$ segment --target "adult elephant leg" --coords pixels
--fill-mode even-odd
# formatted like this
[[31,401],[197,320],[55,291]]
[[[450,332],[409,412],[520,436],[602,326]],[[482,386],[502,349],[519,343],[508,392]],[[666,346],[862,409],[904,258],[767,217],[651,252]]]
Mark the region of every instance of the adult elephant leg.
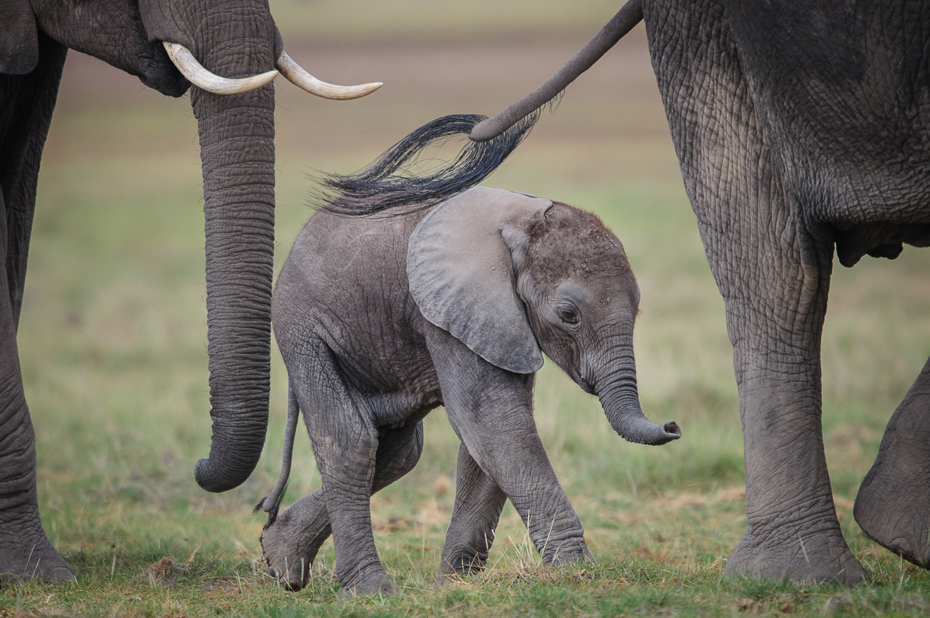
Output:
[[[263,554],[273,574],[286,589],[297,591],[308,584],[311,574],[311,567],[323,543],[333,534],[322,488],[297,501],[264,528],[261,540]],[[422,421],[398,428],[380,431],[372,494],[386,487],[412,470],[418,461],[423,448],[423,430]]]
[[919,376],[888,423],[876,460],[862,483],[855,503],[854,516],[864,532],[875,541],[911,562],[925,568],[930,568],[930,360],[928,360]]
[[[36,578],[53,581],[73,581],[75,577],[73,570],[51,545],[40,522],[37,497],[35,436],[24,394],[16,341],[16,332],[7,276],[5,269],[0,269],[0,580]],[[5,253],[6,230],[3,197],[0,198],[0,256]]]
[[756,88],[740,48],[740,34],[732,29],[730,5],[686,24],[680,3],[653,1],[644,4],[644,17],[655,71],[689,199],[696,214],[709,264],[726,305],[728,334],[732,343],[745,450],[747,532],[727,562],[726,576],[743,575],[779,579],[831,581],[851,585],[866,579],[866,574],[847,548],[836,516],[822,440],[820,344],[832,266],[834,240],[829,229],[822,229],[814,218],[825,197],[820,179],[810,184],[805,161],[779,147],[785,128],[768,114],[765,88]]
[[829,264],[824,253],[818,260],[797,249],[801,243],[760,240],[766,250],[743,262],[762,269],[753,276],[735,266],[711,259],[712,268],[726,293],[728,328],[734,344],[734,365],[737,378],[745,454],[747,532],[729,559],[725,573],[727,577],[744,574],[776,580],[815,581],[853,585],[868,578],[843,539],[835,510],[822,440],[820,342],[829,282]]
[[0,75],[0,152],[0,580],[35,578],[54,581],[74,581],[75,573],[51,545],[40,522],[37,498],[35,436],[24,394],[16,337],[23,295],[27,259],[36,195],[36,185],[40,160],[56,98],[67,50],[39,31],[41,63],[28,75]]
[[450,581],[454,575],[463,575],[480,571],[484,569],[503,507],[506,501],[506,495],[492,478],[485,474],[462,443],[459,450],[456,474],[456,495],[450,524],[442,550],[439,584]]

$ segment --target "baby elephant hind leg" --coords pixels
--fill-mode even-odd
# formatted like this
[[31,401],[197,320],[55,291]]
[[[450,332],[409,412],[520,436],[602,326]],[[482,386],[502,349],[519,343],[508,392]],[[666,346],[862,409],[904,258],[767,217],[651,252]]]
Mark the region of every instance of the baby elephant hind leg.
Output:
[[930,360],[928,360],[916,381],[888,423],[876,460],[862,483],[855,503],[854,516],[864,532],[878,543],[917,565],[930,569]]
[[[261,539],[263,554],[273,574],[286,589],[298,591],[308,584],[311,574],[311,567],[322,545],[332,533],[322,488],[297,501],[265,527]],[[423,430],[422,421],[398,428],[382,430],[379,437],[375,475],[372,493],[379,491],[410,472],[415,466],[422,452],[423,442]]]
[[478,572],[484,569],[494,538],[494,534],[507,496],[494,481],[484,473],[462,443],[459,450],[456,474],[456,495],[450,525],[443,546],[438,584],[444,584],[455,576]]
[[332,532],[322,489],[318,490],[298,500],[287,509],[265,525],[260,540],[263,554],[271,573],[283,587],[296,592],[306,586],[310,579],[312,565],[322,545]]

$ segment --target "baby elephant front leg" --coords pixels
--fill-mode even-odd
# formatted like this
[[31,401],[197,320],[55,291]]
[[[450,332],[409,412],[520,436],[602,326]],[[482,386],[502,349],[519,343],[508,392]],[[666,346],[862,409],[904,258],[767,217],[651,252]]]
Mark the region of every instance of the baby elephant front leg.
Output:
[[505,494],[493,479],[484,473],[471,456],[463,443],[459,450],[456,474],[456,495],[450,524],[442,550],[439,584],[445,583],[455,575],[463,575],[483,570],[494,539],[494,535],[506,498]]
[[428,345],[437,370],[449,419],[470,454],[478,465],[501,489],[511,501],[528,528],[530,536],[545,563],[560,564],[590,557],[580,522],[558,482],[537,432],[532,415],[530,383],[527,376],[502,370],[478,357],[463,344],[444,331],[434,327],[428,331]]

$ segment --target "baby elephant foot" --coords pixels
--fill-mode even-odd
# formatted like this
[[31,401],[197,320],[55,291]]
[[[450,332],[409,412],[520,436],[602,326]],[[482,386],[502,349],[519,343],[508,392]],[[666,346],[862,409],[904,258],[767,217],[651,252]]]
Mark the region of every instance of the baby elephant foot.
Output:
[[584,561],[594,562],[594,558],[588,549],[583,538],[579,539],[569,539],[560,543],[550,542],[549,541],[542,552],[542,562],[547,565],[555,566]]
[[[454,514],[442,549],[440,569],[436,585],[441,586],[453,580],[457,577],[478,573],[485,569],[490,550],[495,539],[494,529],[481,529],[487,527],[463,525],[463,520],[467,522],[468,518],[458,517]],[[497,517],[500,509],[496,509]]]
[[297,591],[306,586],[310,579],[312,564],[320,548],[331,533],[328,513],[323,502],[321,492],[316,492],[295,502],[291,507],[265,526],[260,540],[263,554],[272,575],[280,585],[289,590]]
[[397,590],[396,586],[387,574],[379,567],[360,572],[358,576],[345,583],[337,595],[337,599],[344,600],[357,596],[376,594],[387,596],[394,594]]
[[456,578],[478,573],[485,569],[489,551],[474,551],[463,547],[450,550],[444,547],[439,575],[436,582],[436,586],[442,586],[452,581]]

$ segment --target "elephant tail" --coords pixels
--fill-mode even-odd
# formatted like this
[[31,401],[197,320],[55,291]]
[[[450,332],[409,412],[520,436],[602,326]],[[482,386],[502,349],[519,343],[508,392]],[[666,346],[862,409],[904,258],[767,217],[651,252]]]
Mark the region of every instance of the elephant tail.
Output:
[[289,381],[288,396],[288,409],[285,430],[282,468],[277,482],[271,493],[260,501],[253,511],[263,510],[269,514],[269,518],[265,526],[266,528],[275,522],[281,502],[286,492],[292,459],[294,441],[300,409],[293,387]]
[[642,0],[629,0],[589,43],[540,88],[521,99],[497,115],[481,122],[472,130],[469,136],[474,141],[481,142],[495,138],[529,114],[537,113],[545,105],[555,98],[580,75],[592,66],[628,32],[643,19]]
[[454,161],[425,172],[420,156],[427,148],[437,148],[454,136],[465,136],[488,117],[480,115],[450,115],[433,120],[410,133],[363,170],[351,175],[326,175],[319,180],[321,187],[312,197],[312,201],[320,205],[321,210],[341,215],[369,215],[389,210],[395,215],[401,215],[430,207],[477,184],[493,172],[516,149],[538,120],[540,114],[538,110],[519,119],[497,137],[480,143],[468,140]]
[[[643,19],[642,0],[629,0],[620,10],[582,50],[540,88],[492,118],[479,115],[450,115],[432,121],[415,130],[392,147],[365,169],[350,175],[326,175],[320,181],[321,187],[312,198],[321,210],[342,215],[370,215],[389,210],[396,216],[431,207],[439,202],[476,185],[493,172],[523,140],[538,120],[541,108],[557,97],[569,84],[598,60],[637,24]],[[431,171],[423,172],[420,155],[426,148],[438,146],[455,135],[468,135],[471,141],[464,146],[453,161]]]

